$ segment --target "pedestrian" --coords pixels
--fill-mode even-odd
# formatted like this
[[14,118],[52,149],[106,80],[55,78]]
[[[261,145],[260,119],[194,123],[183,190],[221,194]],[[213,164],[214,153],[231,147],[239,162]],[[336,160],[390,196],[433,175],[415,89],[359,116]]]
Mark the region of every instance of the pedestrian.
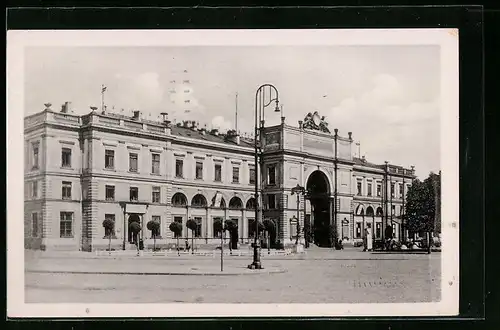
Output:
[[366,229],[364,230],[363,241],[363,252],[366,252],[367,250],[367,236],[368,230]]
[[371,231],[367,229],[366,232],[367,230],[366,237],[367,245],[367,249],[368,251],[372,251],[373,250],[373,246],[372,235]]
[[187,239],[185,239],[185,249],[188,253],[190,249],[189,243]]

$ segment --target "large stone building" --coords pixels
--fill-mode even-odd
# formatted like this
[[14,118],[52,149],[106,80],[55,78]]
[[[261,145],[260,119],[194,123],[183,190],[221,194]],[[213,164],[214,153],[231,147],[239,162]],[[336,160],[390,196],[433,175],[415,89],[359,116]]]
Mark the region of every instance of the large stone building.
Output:
[[[129,116],[94,111],[81,117],[70,112],[70,104],[66,103],[60,112],[53,111],[48,103],[45,110],[25,118],[25,247],[35,249],[61,249],[90,251],[107,247],[109,236],[114,249],[129,249],[136,238],[130,233],[129,224],[135,221],[141,224],[140,236],[148,246],[154,233],[157,244],[171,244],[177,241],[168,227],[172,221],[183,223],[182,239],[195,235],[197,245],[219,243],[221,234],[216,221],[231,218],[239,225],[237,239],[241,245],[247,243],[253,238],[255,213],[254,184],[255,177],[254,142],[231,131],[223,134],[216,130],[208,131],[191,122],[173,125],[167,120],[157,122],[143,119],[138,111]],[[278,231],[275,239],[282,247],[296,242],[297,216],[300,227],[308,226],[318,244],[325,245],[329,230],[333,227],[346,243],[361,241],[365,229],[372,230],[375,239],[383,238],[385,225],[393,225],[395,237],[399,238],[405,232],[401,225],[401,215],[404,208],[404,195],[414,176],[414,170],[390,164],[377,165],[353,156],[352,135],[342,136],[336,131],[330,133],[325,122],[316,113],[309,115],[296,126],[286,125],[283,117],[281,125],[263,128],[262,151],[262,190],[263,218],[273,220]],[[146,226],[151,219],[160,222],[159,232],[152,233]],[[185,223],[192,218],[198,225],[194,233],[187,229]],[[105,218],[114,221],[114,228],[106,230],[102,225]],[[306,195],[291,192],[298,185],[306,188]]]

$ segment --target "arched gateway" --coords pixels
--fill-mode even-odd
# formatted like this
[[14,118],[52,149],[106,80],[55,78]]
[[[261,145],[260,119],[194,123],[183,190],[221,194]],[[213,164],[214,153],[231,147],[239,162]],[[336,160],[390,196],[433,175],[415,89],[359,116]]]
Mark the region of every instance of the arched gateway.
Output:
[[328,179],[324,173],[319,170],[315,170],[309,177],[307,181],[306,188],[308,192],[308,198],[310,201],[312,218],[314,243],[319,246],[324,247],[331,247],[331,238],[330,227],[332,215],[330,199],[331,191]]

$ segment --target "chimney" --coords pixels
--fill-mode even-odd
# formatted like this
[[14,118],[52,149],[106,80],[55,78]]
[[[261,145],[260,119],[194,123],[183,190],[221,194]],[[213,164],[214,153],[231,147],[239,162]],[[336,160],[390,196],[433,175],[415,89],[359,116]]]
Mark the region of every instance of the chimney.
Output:
[[240,144],[240,137],[236,130],[229,130],[226,135],[225,138],[226,141],[230,141],[238,145]]
[[218,129],[215,128],[211,130],[210,134],[215,135],[213,136],[218,136],[219,134]]
[[71,102],[66,102],[62,105],[61,112],[62,113],[69,113],[71,109]]
[[298,121],[299,127],[301,130],[303,127],[303,121],[301,120]]
[[362,162],[366,162],[365,156],[363,154],[362,159],[361,157]]
[[140,119],[140,113],[141,115],[140,111],[136,110],[137,111],[133,111],[133,119],[138,120]]
[[353,141],[352,140],[352,132],[348,132],[348,136],[349,140]]

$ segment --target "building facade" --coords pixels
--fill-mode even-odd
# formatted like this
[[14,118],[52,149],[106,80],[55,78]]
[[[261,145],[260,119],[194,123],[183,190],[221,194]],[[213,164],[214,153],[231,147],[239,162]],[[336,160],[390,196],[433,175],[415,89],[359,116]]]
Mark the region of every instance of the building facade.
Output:
[[[255,232],[255,199],[254,190],[257,170],[262,181],[262,194],[257,197],[263,207],[259,219],[269,219],[275,224],[276,234],[273,241],[280,246],[294,244],[297,239],[304,241],[303,228],[308,227],[318,245],[326,244],[327,228],[335,228],[339,238],[349,243],[361,241],[365,229],[371,230],[375,238],[383,238],[385,226],[392,225],[397,239],[405,233],[401,220],[406,192],[414,176],[414,170],[388,164],[378,165],[353,157],[352,133],[345,137],[329,132],[327,125],[317,114],[310,114],[296,126],[286,125],[283,117],[280,125],[262,128],[259,146],[262,154],[261,164],[255,164],[254,141],[237,135],[234,130],[223,134],[215,130],[208,131],[188,121],[173,126],[165,117],[163,122],[144,120],[139,112],[129,116],[94,111],[81,117],[70,112],[70,104],[66,103],[60,112],[53,111],[50,104],[41,112],[25,118],[25,247],[31,249],[77,250],[90,251],[107,248],[110,240],[113,249],[131,249],[137,237],[129,228],[132,221],[141,224],[139,236],[148,245],[152,245],[154,235],[157,246],[176,244],[178,238],[169,230],[170,222],[182,222],[181,240],[194,238],[196,245],[217,245],[221,241],[220,221],[231,218],[237,225],[236,239],[241,245],[251,242]],[[188,230],[185,222],[191,218],[198,224],[195,231]],[[151,220],[161,223],[158,231],[149,230],[147,225]],[[306,194],[291,192],[298,185],[305,188]],[[103,228],[105,218],[114,222],[113,228]]]

